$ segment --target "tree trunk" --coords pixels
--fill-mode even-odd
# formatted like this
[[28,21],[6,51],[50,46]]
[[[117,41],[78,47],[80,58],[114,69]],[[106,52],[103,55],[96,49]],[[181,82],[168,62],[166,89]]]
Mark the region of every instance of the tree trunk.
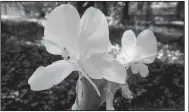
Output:
[[4,10],[5,8],[4,12],[5,10],[5,15],[7,15],[7,6],[8,5],[4,4]]
[[176,16],[177,20],[179,20],[183,19],[184,15],[184,2],[178,2],[176,10]]
[[123,7],[122,20],[121,18],[122,23],[124,23],[129,20],[129,2],[128,1],[124,2],[125,4],[124,9]]
[[103,12],[106,17],[108,14],[107,6],[105,1],[102,2],[103,8]]
[[151,7],[151,2],[147,2],[146,17],[146,19],[148,23],[147,24],[149,27],[149,23],[151,20],[152,13],[151,10],[152,10]]

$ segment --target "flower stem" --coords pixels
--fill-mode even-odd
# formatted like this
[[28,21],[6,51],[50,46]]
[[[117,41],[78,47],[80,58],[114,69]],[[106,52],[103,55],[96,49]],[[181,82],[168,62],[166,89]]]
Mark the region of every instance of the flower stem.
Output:
[[114,94],[111,92],[110,87],[110,83],[108,80],[107,84],[108,82],[108,89],[106,91],[106,110],[114,110],[113,104]]

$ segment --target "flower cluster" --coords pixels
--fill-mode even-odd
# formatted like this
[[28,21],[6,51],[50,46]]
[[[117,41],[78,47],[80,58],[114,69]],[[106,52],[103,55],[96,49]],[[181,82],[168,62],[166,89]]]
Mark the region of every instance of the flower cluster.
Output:
[[[86,78],[92,85],[100,97],[100,92],[95,84],[92,80],[99,79],[104,79],[111,82],[123,85],[126,84],[127,73],[126,71],[131,65],[132,72],[135,74],[139,72],[144,78],[148,73],[148,67],[144,64],[148,64],[153,62],[156,56],[157,52],[157,41],[152,31],[146,30],[140,33],[136,39],[134,32],[130,30],[124,32],[122,39],[122,48],[120,53],[114,58],[108,54],[110,43],[109,36],[109,32],[107,20],[104,14],[99,10],[95,8],[91,7],[86,10],[81,18],[75,7],[71,5],[67,4],[63,4],[53,10],[48,16],[47,20],[45,21],[44,36],[42,42],[46,48],[49,53],[56,55],[62,55],[63,59],[55,62],[45,67],[41,66],[37,69],[29,79],[28,82],[30,85],[32,90],[37,91],[45,90],[50,88],[60,83],[69,75],[74,71],[79,71],[80,75]],[[109,107],[112,108],[113,104],[109,103]]]
[[133,74],[140,73],[140,74],[142,77],[146,77],[148,74],[149,73],[148,68],[145,64],[149,64],[153,62],[155,60],[157,53],[157,42],[156,38],[153,33],[153,32],[149,30],[145,30],[140,33],[137,38],[132,30],[127,30],[129,31],[125,31],[122,38],[122,46],[121,53],[117,55],[117,59],[123,64],[126,66],[126,69],[130,67]]

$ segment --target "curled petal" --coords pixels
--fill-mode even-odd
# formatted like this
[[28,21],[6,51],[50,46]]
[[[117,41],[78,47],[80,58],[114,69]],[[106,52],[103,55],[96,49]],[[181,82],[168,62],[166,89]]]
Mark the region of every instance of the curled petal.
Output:
[[[60,55],[65,59],[63,60],[68,60],[69,54],[69,53],[66,48],[64,48],[61,46],[51,41],[46,39],[45,37],[42,41],[41,39],[41,41],[44,45],[45,46],[47,51],[52,54],[56,55]],[[71,58],[70,60],[72,60]]]
[[126,51],[127,51],[135,47],[136,43],[136,37],[135,33],[131,30],[127,30],[129,31],[125,31],[122,37],[122,41],[120,42],[122,42],[122,46],[125,52]]
[[84,12],[84,13],[81,19],[81,30],[80,35],[78,41],[79,41],[78,45],[80,53],[80,58],[83,59],[86,57],[88,57],[93,54],[98,53],[103,53],[108,52],[108,45],[110,41],[109,40],[109,32],[108,27],[107,20],[104,14],[99,10],[95,8],[91,7]]
[[46,23],[45,21],[44,37],[53,42],[60,45],[61,46],[66,47],[72,56],[77,55],[78,50],[77,49],[77,38],[79,34],[80,28],[80,18],[79,14],[76,9],[71,5],[67,4],[63,4],[53,10],[49,15],[47,18]]
[[43,37],[43,39],[41,41],[44,45],[47,51],[52,54],[57,55],[62,55],[64,52],[64,48],[63,50],[62,46],[60,46],[52,41],[49,40]]
[[28,83],[31,87],[31,90],[38,91],[45,90],[50,88],[53,87],[53,86],[58,84],[68,76],[72,71],[76,70],[76,68],[75,64],[73,64],[69,62],[62,60],[61,61],[57,61],[46,67],[44,67],[42,66],[37,69],[30,78],[29,77]]
[[[124,66],[115,59],[105,54],[95,54],[91,56],[83,63],[87,63],[92,65],[98,73],[101,73],[102,77],[106,79],[107,80],[118,83],[122,84],[126,83],[125,82],[127,74],[125,69]],[[93,77],[97,77],[95,76],[97,72],[93,73],[94,72],[87,73],[91,78]]]

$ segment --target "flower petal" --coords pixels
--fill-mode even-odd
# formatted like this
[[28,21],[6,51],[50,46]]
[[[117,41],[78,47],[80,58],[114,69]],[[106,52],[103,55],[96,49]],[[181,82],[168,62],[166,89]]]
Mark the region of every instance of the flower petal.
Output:
[[122,37],[122,41],[120,42],[122,42],[122,46],[124,50],[124,51],[128,51],[130,49],[134,48],[136,44],[136,37],[135,33],[131,30],[127,30],[129,31],[125,31]]
[[61,60],[62,61],[57,61],[46,67],[39,67],[33,74],[29,79],[28,82],[31,87],[31,90],[38,91],[45,90],[50,88],[53,87],[53,86],[58,84],[68,76],[72,71],[76,70],[76,66],[73,64],[67,61]]
[[133,63],[129,66],[131,66],[131,70],[133,74],[137,74],[139,72],[138,65]]
[[101,53],[108,52],[108,45],[110,41],[109,40],[109,32],[108,27],[107,20],[104,14],[99,10],[95,8],[91,7],[86,10],[81,19],[81,31],[80,36],[78,40],[79,41],[78,45],[80,53],[80,58],[82,59],[96,53]]
[[76,55],[78,51],[77,48],[77,37],[79,36],[80,26],[80,18],[79,14],[76,9],[76,8],[71,5],[67,4],[63,4],[53,10],[49,15],[45,23],[44,36],[46,38],[49,40],[54,42],[60,45],[61,46],[66,47],[72,56]]
[[147,65],[140,63],[136,63],[138,64],[131,64],[131,69],[133,74],[137,74],[139,71],[139,73],[142,77],[146,77],[148,74],[149,73],[148,66],[145,66]]
[[146,77],[149,73],[148,66],[144,64],[140,63],[139,65],[138,63],[139,72],[142,77]]
[[102,76],[107,80],[118,83],[124,84],[126,79],[127,74],[125,69],[124,66],[115,59],[105,54],[95,54],[93,55],[87,59],[84,63],[88,63],[92,65],[95,69],[97,72],[90,72],[86,71],[88,75],[92,78],[97,77],[97,76],[96,76],[97,74],[95,73],[99,73],[100,75],[98,76],[99,78],[101,74]]
[[135,60],[141,60],[145,63],[151,63],[155,60],[155,56],[153,56],[157,54],[157,42],[156,37],[155,37],[153,32],[149,30],[145,30],[143,31],[138,35],[137,40],[136,46],[135,49],[135,59],[133,59],[133,60],[137,59]]

